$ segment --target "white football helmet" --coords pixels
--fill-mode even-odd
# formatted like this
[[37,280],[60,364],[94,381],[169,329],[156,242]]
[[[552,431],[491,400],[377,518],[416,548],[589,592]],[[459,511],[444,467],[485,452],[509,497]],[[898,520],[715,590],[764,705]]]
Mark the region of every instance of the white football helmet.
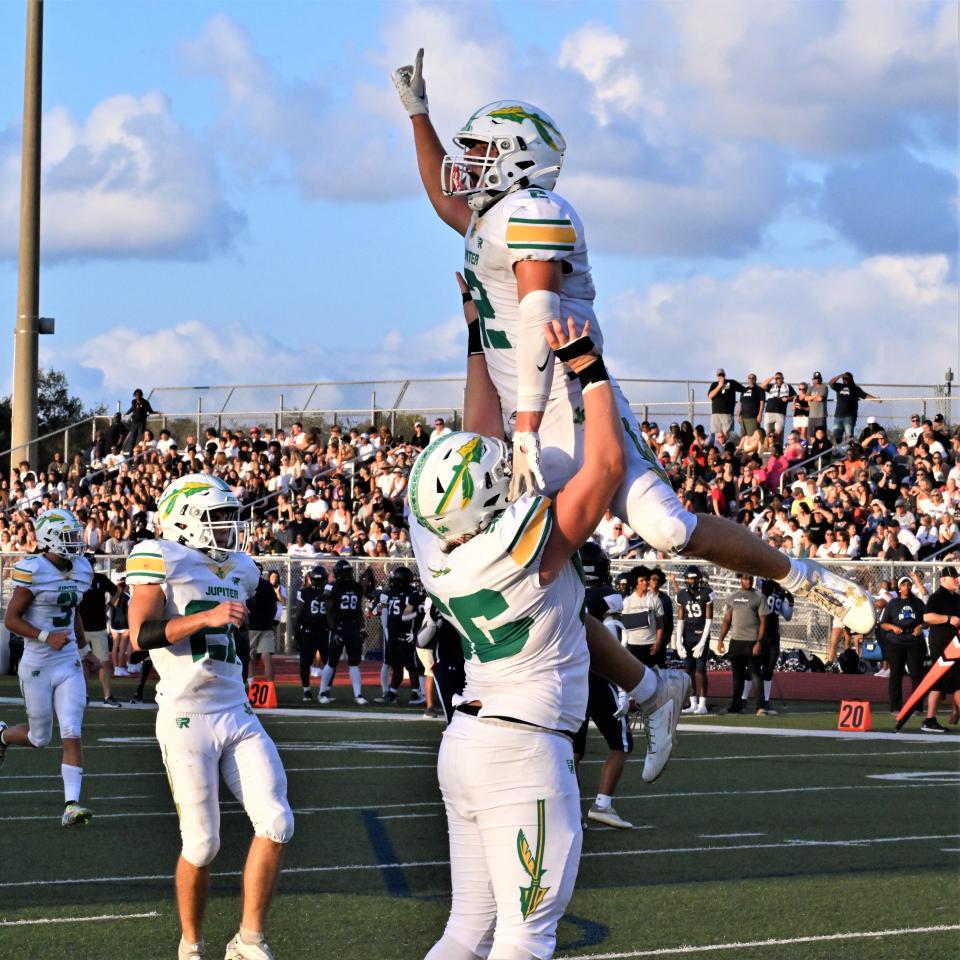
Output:
[[521,101],[497,101],[477,109],[454,138],[455,144],[465,151],[478,144],[486,144],[485,153],[477,156],[444,156],[441,170],[441,185],[443,193],[448,196],[464,195],[472,209],[482,212],[509,191],[535,186],[551,191],[556,184],[566,147],[565,141],[551,118],[539,108]]
[[172,481],[163,491],[157,505],[157,520],[164,539],[216,554],[242,550],[245,546],[248,523],[240,518],[241,502],[222,479],[208,474],[189,474]]
[[48,552],[65,557],[78,557],[84,552],[83,527],[71,512],[63,509],[55,508],[42,513],[34,522],[34,529],[36,541],[42,552]]
[[408,493],[408,499],[411,511],[421,525],[445,542],[481,531],[508,506],[509,479],[508,448],[502,440],[465,432],[455,432],[436,439],[422,452],[415,462]]

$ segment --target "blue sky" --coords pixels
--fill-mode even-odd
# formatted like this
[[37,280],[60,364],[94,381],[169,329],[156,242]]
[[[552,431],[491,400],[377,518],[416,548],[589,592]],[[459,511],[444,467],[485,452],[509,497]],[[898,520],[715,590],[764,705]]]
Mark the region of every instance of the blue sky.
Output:
[[[508,96],[531,100],[548,111],[566,134],[568,151],[558,190],[574,202],[585,223],[612,367],[624,376],[708,377],[719,362],[737,375],[783,368],[791,380],[851,367],[865,381],[935,382],[957,357],[957,7],[955,3],[692,0],[685,3],[47,3],[45,21],[42,313],[58,317],[58,334],[42,340],[42,360],[63,369],[87,401],[125,399],[133,386],[453,374],[462,371],[463,333],[452,275],[461,262],[460,239],[435,219],[419,187],[408,125],[388,75],[423,45],[432,116],[445,141],[479,104]],[[12,327],[15,305],[24,4],[0,3],[0,297]],[[9,383],[12,337],[0,340],[0,383]]]

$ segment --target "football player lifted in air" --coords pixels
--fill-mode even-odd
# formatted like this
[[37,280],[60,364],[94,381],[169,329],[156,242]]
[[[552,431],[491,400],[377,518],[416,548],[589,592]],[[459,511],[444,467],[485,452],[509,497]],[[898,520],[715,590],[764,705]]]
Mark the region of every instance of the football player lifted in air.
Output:
[[532,493],[509,501],[509,449],[502,439],[501,409],[481,355],[469,359],[463,431],[435,439],[415,462],[408,494],[413,545],[421,578],[434,607],[455,626],[464,641],[466,686],[442,741],[437,768],[448,819],[453,900],[444,934],[427,955],[428,960],[548,960],[555,953],[557,924],[572,894],[582,845],[579,793],[573,762],[572,738],[586,715],[589,668],[606,673],[628,689],[657,729],[664,759],[669,752],[687,683],[686,675],[644,669],[598,624],[601,639],[588,641],[581,613],[585,594],[575,555],[602,516],[625,471],[622,427],[603,362],[586,328],[578,334],[572,318],[564,329],[557,320],[549,327],[549,342],[583,387],[587,414],[585,462],[553,499]]
[[273,955],[264,935],[267,911],[276,885],[284,846],[291,840],[295,824],[287,798],[287,780],[277,749],[248,703],[233,633],[247,618],[246,602],[256,589],[260,573],[243,548],[247,523],[240,519],[241,503],[224,482],[211,475],[191,474],[176,479],[165,488],[156,506],[161,538],[138,543],[127,560],[126,578],[133,591],[129,607],[130,635],[134,649],[148,651],[158,675],[156,733],[179,816],[182,848],[176,869],[176,896],[182,933],[177,960],[205,960],[202,924],[208,895],[210,866],[220,847],[219,781],[221,776],[252,822],[254,833],[243,874],[242,916],[238,933],[226,947],[226,960],[272,960]]
[[334,701],[329,692],[337,667],[345,648],[347,654],[349,676],[351,681],[355,704],[365,705],[369,702],[362,696],[362,682],[360,668],[363,644],[363,590],[355,578],[352,565],[346,559],[338,559],[334,565],[333,572],[334,581],[327,594],[326,613],[329,629],[329,651],[327,661],[322,671],[318,703],[328,705]]
[[[591,719],[607,742],[609,753],[601,769],[597,795],[587,814],[588,819],[619,829],[632,829],[632,824],[620,817],[611,803],[629,754],[633,751],[633,740],[624,706],[625,693],[605,678],[590,671],[587,714],[574,739],[574,756],[579,778],[579,764],[586,751],[588,724]],[[610,577],[610,562],[603,550],[596,542],[589,540],[580,548],[579,556],[584,572],[586,609],[595,618],[620,642],[620,623],[615,616],[623,611],[623,597],[613,588]]]
[[54,712],[59,722],[63,753],[61,772],[64,786],[65,804],[61,822],[64,827],[88,823],[93,814],[79,803],[83,770],[81,732],[87,692],[81,657],[94,669],[100,666],[87,645],[81,621],[75,610],[93,580],[93,569],[83,554],[82,526],[69,511],[54,508],[40,515],[35,523],[35,535],[40,552],[19,561],[12,571],[14,591],[7,607],[4,623],[8,630],[24,639],[24,651],[18,670],[28,721],[10,728],[0,720],[0,766],[9,745],[44,747],[51,741]]
[[[555,122],[540,108],[518,100],[498,101],[476,109],[453,138],[461,153],[448,156],[429,118],[421,48],[413,64],[395,70],[392,77],[412,124],[419,173],[429,199],[440,218],[465,238],[465,279],[481,318],[468,351],[485,353],[490,375],[513,430],[512,500],[522,492],[557,492],[583,462],[585,406],[578,380],[567,376],[558,359],[544,345],[540,327],[551,318],[573,316],[579,331],[589,319],[592,340],[602,347],[602,336],[593,310],[594,292],[583,225],[571,205],[554,191],[565,152],[565,142]],[[855,632],[868,633],[876,620],[869,595],[859,585],[828,571],[811,559],[790,559],[729,519],[686,512],[645,442],[619,386],[611,378],[611,386],[626,438],[627,472],[609,507],[655,549],[671,556],[683,553],[780,582],[787,589],[838,617]]]
[[713,595],[703,581],[699,567],[692,565],[686,568],[684,585],[677,593],[677,617],[675,645],[678,654],[685,662],[686,669],[694,687],[691,693],[689,707],[684,709],[684,713],[703,715],[707,714],[708,677],[707,666],[710,655],[710,639],[713,617]]

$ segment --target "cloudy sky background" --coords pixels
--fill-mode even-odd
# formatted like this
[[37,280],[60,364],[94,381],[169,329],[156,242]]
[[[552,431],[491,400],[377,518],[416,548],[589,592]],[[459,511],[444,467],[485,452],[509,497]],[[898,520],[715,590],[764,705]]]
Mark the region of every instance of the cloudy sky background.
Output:
[[[957,3],[904,0],[827,2],[691,0],[683,3],[52,3],[45,10],[42,314],[57,316],[58,334],[41,340],[43,363],[64,369],[87,401],[125,399],[133,386],[421,376],[462,372],[464,338],[453,274],[462,261],[462,241],[435,218],[418,184],[409,126],[388,75],[423,45],[432,116],[445,142],[480,103],[514,96],[539,104],[556,119],[569,144],[559,189],[575,204],[585,224],[612,367],[622,376],[709,377],[719,361],[733,376],[782,368],[792,380],[852,368],[864,382],[939,382],[948,364],[960,369],[957,288]],[[15,306],[25,4],[0,4],[0,298],[12,332]],[[13,337],[0,339],[0,386],[9,389]]]

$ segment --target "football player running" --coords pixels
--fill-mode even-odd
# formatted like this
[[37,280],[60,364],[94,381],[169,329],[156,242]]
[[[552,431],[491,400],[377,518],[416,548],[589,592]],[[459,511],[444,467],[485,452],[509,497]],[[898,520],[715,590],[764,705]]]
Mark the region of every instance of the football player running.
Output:
[[133,591],[128,613],[133,648],[149,652],[158,676],[156,733],[179,816],[182,848],[176,869],[176,897],[182,931],[177,960],[202,960],[207,956],[203,938],[203,920],[208,895],[210,866],[220,847],[219,782],[221,775],[252,821],[254,835],[243,872],[242,916],[238,933],[227,946],[225,960],[273,960],[264,934],[267,911],[276,885],[283,851],[293,834],[293,815],[287,799],[287,779],[276,748],[248,704],[233,634],[247,616],[246,600],[255,592],[259,577],[256,565],[242,550],[247,526],[240,518],[241,503],[222,480],[206,474],[190,474],[175,480],[164,489],[156,508],[162,538],[138,543],[127,560],[126,578]]
[[93,569],[83,554],[82,526],[71,512],[57,508],[41,514],[35,522],[35,535],[40,552],[17,562],[11,577],[15,588],[6,610],[4,622],[9,631],[24,638],[24,650],[18,670],[28,721],[12,727],[0,720],[0,766],[9,745],[43,748],[51,741],[54,712],[59,724],[63,753],[61,769],[65,802],[61,822],[64,827],[88,823],[92,817],[91,811],[79,804],[83,771],[81,732],[86,699],[86,685],[80,658],[85,658],[92,670],[101,666],[88,647],[76,608],[93,581]]
[[[498,101],[477,109],[453,138],[462,153],[448,156],[431,122],[423,74],[423,49],[419,50],[414,64],[395,69],[392,77],[412,125],[419,170],[427,195],[440,218],[465,238],[465,278],[481,318],[469,351],[484,353],[502,408],[513,423],[512,500],[522,492],[557,491],[574,473],[584,457],[584,401],[577,379],[566,376],[558,360],[544,345],[540,326],[550,318],[573,316],[579,331],[589,319],[592,339],[602,347],[602,337],[593,310],[594,290],[582,223],[571,205],[554,191],[566,146],[555,122],[541,109],[518,100]],[[843,620],[854,632],[867,633],[876,621],[870,597],[859,585],[828,571],[812,560],[786,557],[754,536],[747,528],[717,516],[686,512],[642,437],[629,405],[612,378],[611,387],[626,437],[626,474],[610,505],[652,547],[669,555],[687,554],[780,582],[787,589]]]
[[[583,386],[587,417],[585,462],[554,499],[533,494],[509,501],[508,449],[502,438],[501,409],[481,355],[469,360],[464,421],[465,431],[436,438],[416,460],[408,494],[414,550],[423,584],[434,606],[461,633],[467,685],[442,742],[437,769],[448,818],[453,899],[445,933],[427,955],[428,960],[550,960],[556,947],[556,927],[572,894],[582,843],[579,798],[571,740],[586,713],[589,670],[595,647],[587,642],[582,610],[585,589],[573,556],[595,528],[625,471],[622,426],[602,359],[589,337],[589,324],[578,334],[572,317],[564,330],[556,320],[548,329],[548,341]],[[643,678],[631,691],[645,713],[667,724],[661,746],[668,755],[687,678],[642,670],[601,625],[605,645],[597,646],[594,666]]]

